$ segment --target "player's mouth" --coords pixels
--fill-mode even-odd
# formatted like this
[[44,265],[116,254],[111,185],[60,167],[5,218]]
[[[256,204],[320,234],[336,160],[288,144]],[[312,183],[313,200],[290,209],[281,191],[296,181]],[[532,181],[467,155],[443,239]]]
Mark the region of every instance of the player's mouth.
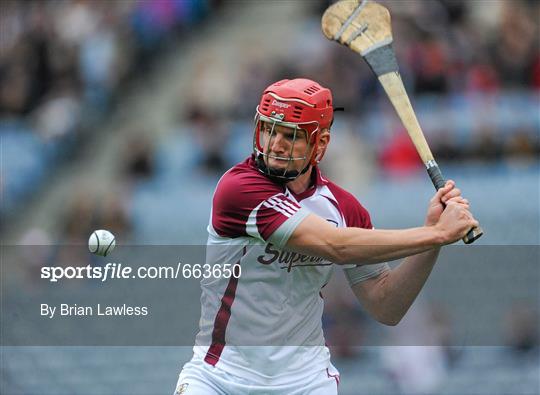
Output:
[[287,158],[276,155],[270,154],[268,158],[267,159],[268,165],[273,167],[273,166],[282,168],[290,165],[290,160]]

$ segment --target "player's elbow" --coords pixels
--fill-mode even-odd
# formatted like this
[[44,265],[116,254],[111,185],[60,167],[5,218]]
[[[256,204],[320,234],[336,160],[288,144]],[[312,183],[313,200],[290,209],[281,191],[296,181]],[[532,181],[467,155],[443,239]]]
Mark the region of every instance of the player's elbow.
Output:
[[369,314],[378,322],[387,326],[395,326],[399,324],[404,315],[399,314],[391,313],[386,310],[387,309],[372,309]]
[[376,317],[376,319],[378,322],[387,326],[394,326],[398,325],[402,318],[403,317],[386,317],[382,316],[380,317]]
[[395,326],[399,324],[407,312],[402,308],[394,306],[390,306],[384,303],[380,303],[379,308],[373,310],[371,315],[379,322],[385,325],[390,326]]

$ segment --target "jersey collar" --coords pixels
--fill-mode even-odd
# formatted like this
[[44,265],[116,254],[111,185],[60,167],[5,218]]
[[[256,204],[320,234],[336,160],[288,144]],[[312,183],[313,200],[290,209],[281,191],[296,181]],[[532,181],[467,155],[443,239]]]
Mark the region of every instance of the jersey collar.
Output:
[[315,184],[318,186],[323,186],[328,184],[328,180],[324,177],[323,176],[320,170],[316,165],[313,170],[315,173],[316,181],[315,179]]
[[297,194],[292,191],[288,189],[290,193],[294,196],[295,199],[299,202],[304,199],[311,197],[320,186],[324,186],[328,184],[328,180],[322,176],[320,169],[316,166],[312,169],[311,180],[311,185],[303,193]]
[[[295,194],[289,190],[290,193],[299,201],[309,197],[313,195],[316,190],[318,186],[324,186],[328,185],[329,181],[323,176],[321,171],[318,166],[314,166],[312,170],[312,176],[311,174],[312,179],[311,186],[305,191],[299,194]],[[250,166],[255,167],[255,162],[254,157],[252,154],[246,161]]]

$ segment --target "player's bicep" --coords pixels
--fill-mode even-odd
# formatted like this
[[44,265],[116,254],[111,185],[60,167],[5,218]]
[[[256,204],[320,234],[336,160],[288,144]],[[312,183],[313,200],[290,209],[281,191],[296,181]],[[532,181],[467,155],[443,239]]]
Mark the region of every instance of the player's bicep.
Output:
[[[377,317],[380,313],[381,301],[384,297],[384,288],[385,282],[390,272],[390,268],[387,263],[380,263],[380,264],[368,266],[370,273],[361,273],[361,269],[365,267],[359,267],[351,269],[345,269],[345,273],[351,288],[356,297],[364,309],[370,313],[373,317]],[[365,277],[360,281],[359,277]]]
[[322,218],[313,214],[309,214],[298,224],[287,241],[286,245],[287,249],[311,256],[319,256],[335,262],[337,257],[333,240],[335,240],[338,229]]

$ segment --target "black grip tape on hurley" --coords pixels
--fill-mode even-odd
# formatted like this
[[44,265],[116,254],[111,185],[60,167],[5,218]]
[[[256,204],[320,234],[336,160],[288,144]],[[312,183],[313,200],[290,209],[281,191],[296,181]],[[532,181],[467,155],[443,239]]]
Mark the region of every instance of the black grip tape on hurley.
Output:
[[[443,176],[438,166],[436,165],[426,169],[434,185],[437,190],[441,189],[445,185],[446,181]],[[479,227],[470,230],[464,238],[462,239],[465,244],[470,244],[483,235],[483,230]],[[446,205],[443,203],[445,207]]]
[[427,171],[437,191],[438,190],[442,188],[443,188],[446,182],[438,166],[436,165],[427,169]]

